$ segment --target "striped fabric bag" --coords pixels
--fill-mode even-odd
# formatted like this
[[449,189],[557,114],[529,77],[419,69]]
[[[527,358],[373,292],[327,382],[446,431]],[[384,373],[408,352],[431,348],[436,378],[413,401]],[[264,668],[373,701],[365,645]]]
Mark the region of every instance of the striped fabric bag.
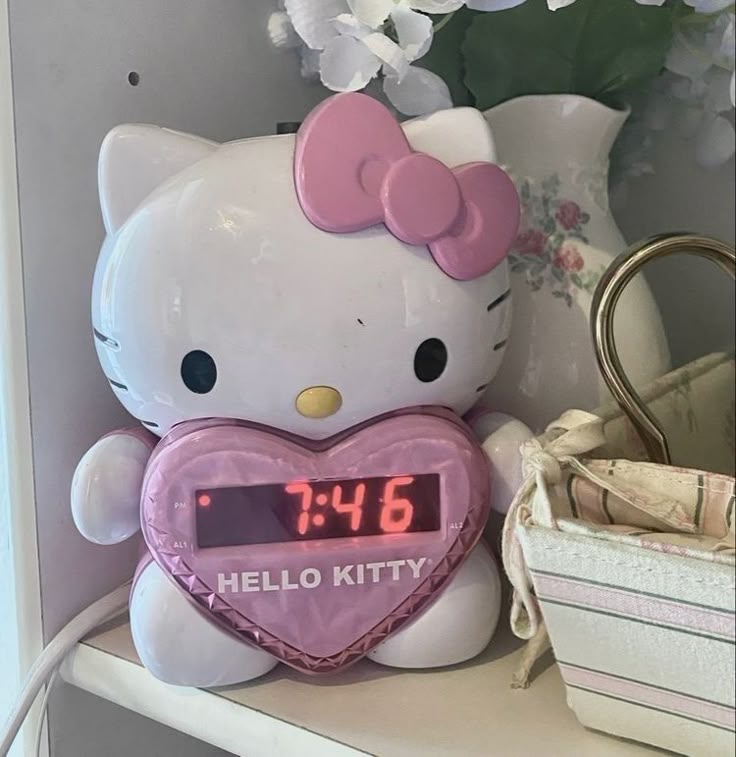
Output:
[[590,412],[570,411],[522,448],[527,478],[507,514],[502,555],[514,589],[511,622],[516,635],[531,640],[516,685],[526,685],[529,667],[550,641],[566,686],[568,702],[583,725],[688,755],[733,755],[735,722],[736,552],[734,537],[734,480],[732,476],[659,464],[589,457],[595,449],[611,449],[610,424]]
[[707,258],[735,277],[736,252],[716,239],[680,233],[649,239],[619,256],[599,282],[591,308],[595,349],[603,378],[617,401],[593,413],[571,410],[562,416],[541,436],[522,445],[526,478],[505,519],[502,557],[514,589],[511,620],[514,633],[529,641],[512,685],[526,687],[534,660],[551,644],[566,687],[568,703],[583,725],[680,753],[713,757],[736,754],[736,603],[734,363],[733,354],[712,354],[677,370],[638,392],[627,380],[615,348],[613,311],[625,286],[646,262],[683,251]]

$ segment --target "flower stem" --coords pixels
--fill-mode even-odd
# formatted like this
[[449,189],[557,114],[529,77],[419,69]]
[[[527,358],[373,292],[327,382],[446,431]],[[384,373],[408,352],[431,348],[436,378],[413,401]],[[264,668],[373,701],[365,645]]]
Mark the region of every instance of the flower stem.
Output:
[[440,21],[433,25],[433,34],[438,32],[447,25],[454,15],[455,15],[456,11],[452,11],[444,16]]

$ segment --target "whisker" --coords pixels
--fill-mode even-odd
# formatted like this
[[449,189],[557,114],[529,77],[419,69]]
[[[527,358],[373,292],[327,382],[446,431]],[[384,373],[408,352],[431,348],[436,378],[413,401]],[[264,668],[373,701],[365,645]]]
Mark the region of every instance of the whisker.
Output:
[[501,341],[494,345],[493,350],[496,351],[501,349],[507,345],[508,339],[505,339]]
[[107,378],[108,380],[111,385],[116,388],[126,391],[128,391],[128,387],[127,386],[108,377]]
[[96,339],[112,349],[119,349],[120,347],[119,342],[112,338],[107,336],[95,328],[93,328],[93,334]]
[[511,294],[511,289],[509,289],[498,297],[487,306],[487,311],[489,312],[496,307],[502,303],[507,299],[508,299]]

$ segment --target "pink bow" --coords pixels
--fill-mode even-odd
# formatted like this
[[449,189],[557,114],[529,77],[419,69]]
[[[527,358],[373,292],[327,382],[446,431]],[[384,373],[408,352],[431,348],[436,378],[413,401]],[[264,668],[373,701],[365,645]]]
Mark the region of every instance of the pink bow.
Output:
[[315,226],[330,232],[353,232],[383,222],[394,236],[408,244],[427,245],[435,261],[444,272],[455,279],[469,280],[489,272],[504,258],[517,232],[520,212],[518,195],[508,175],[498,166],[483,162],[469,163],[452,170],[433,157],[412,150],[403,131],[386,108],[375,99],[356,93],[344,93],[325,100],[310,113],[297,133],[294,169],[297,195],[304,213]]

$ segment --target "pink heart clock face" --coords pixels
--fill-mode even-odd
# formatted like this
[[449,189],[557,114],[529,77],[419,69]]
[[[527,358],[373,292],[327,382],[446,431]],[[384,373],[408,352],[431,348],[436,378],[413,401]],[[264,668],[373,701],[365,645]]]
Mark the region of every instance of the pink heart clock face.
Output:
[[389,415],[323,442],[313,442],[242,422],[195,422],[177,427],[162,441],[148,466],[142,497],[143,532],[154,559],[195,602],[217,622],[295,668],[310,672],[327,672],[352,664],[423,609],[439,592],[479,538],[488,515],[489,473],[486,458],[467,427],[449,412],[438,411]]

